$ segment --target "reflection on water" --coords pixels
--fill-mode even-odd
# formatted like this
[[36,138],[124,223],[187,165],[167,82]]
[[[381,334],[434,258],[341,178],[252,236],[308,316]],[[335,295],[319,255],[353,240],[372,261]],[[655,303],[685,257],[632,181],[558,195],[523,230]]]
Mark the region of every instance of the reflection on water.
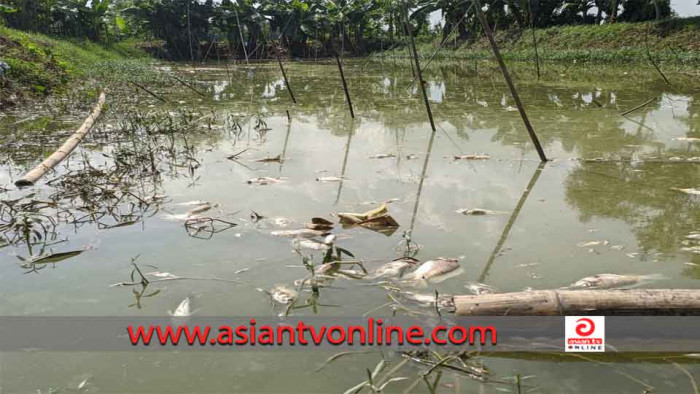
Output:
[[[463,274],[422,290],[464,295],[466,282],[481,281],[505,291],[561,287],[594,273],[662,274],[669,279],[653,284],[662,287],[699,288],[700,255],[692,232],[700,230],[700,198],[677,190],[700,187],[700,115],[693,83],[674,75],[682,89],[672,91],[652,73],[564,67],[536,83],[514,65],[521,97],[551,163],[541,165],[497,69],[488,64],[455,64],[431,65],[426,86],[438,129],[431,133],[419,91],[411,83],[411,71],[374,63],[348,61],[345,72],[357,117],[351,120],[334,63],[290,63],[288,73],[298,104],[292,106],[276,63],[228,69],[212,66],[186,75],[207,97],[203,98],[180,86],[155,86],[159,93],[184,104],[164,108],[150,97],[114,94],[108,115],[85,144],[39,186],[21,191],[0,189],[0,258],[3,263],[0,287],[4,300],[0,312],[7,315],[163,315],[189,296],[201,315],[252,316],[280,313],[261,290],[291,285],[308,274],[290,239],[272,236],[270,232],[301,229],[314,216],[337,222],[337,212],[366,212],[384,202],[400,227],[389,236],[359,227],[335,230],[336,245],[353,253],[369,271],[405,253],[424,261],[439,256],[460,258]],[[87,374],[93,387],[105,391],[286,391],[292,381],[296,392],[338,392],[360,382],[377,360],[372,354],[347,358],[319,373],[310,372],[327,356],[309,352],[259,353],[244,357],[164,354],[103,357],[70,355],[70,363],[58,362],[63,355],[2,355],[3,386],[12,392],[67,388]],[[483,359],[497,377],[536,375],[530,383],[544,391],[639,391],[644,388],[628,374],[661,391],[688,391],[686,376],[669,364],[628,363],[617,366]],[[21,113],[0,117],[0,185],[7,187],[50,146],[57,146],[77,122],[37,110],[36,119]],[[387,290],[350,277],[333,279],[332,285],[302,292],[302,300],[313,300],[315,307],[292,310],[297,315],[358,316],[372,310],[386,314]],[[132,261],[148,275],[155,271],[204,280],[154,281],[143,287],[109,287],[113,283],[134,281]],[[496,387],[447,373],[439,391],[497,391]],[[237,226],[210,232],[208,221],[188,222],[207,202],[205,216]],[[314,249],[302,251],[308,261],[321,262],[325,253]],[[458,214],[461,209],[485,209],[496,214],[476,216]],[[457,155],[490,155],[488,160],[454,160]],[[40,260],[52,254],[83,251],[60,260]],[[620,114],[654,97],[658,99],[624,117]],[[413,365],[407,375],[421,372]],[[397,382],[396,391],[410,386]]]

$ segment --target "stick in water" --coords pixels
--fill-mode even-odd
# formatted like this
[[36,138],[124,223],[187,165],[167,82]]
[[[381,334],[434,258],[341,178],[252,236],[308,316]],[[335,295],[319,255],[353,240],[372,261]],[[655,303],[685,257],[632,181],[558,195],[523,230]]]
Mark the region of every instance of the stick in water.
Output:
[[14,183],[19,187],[32,185],[71,153],[88,133],[95,122],[102,112],[106,97],[104,92],[101,92],[97,103],[93,109],[92,113],[88,116],[80,127],[71,137],[67,139],[61,147],[55,152],[32,170]]
[[436,129],[433,118],[427,95],[425,88],[425,82],[422,76],[422,72],[420,66],[418,55],[416,49],[415,42],[409,21],[408,11],[406,6],[404,2],[404,11],[405,21],[407,32],[410,42],[411,47],[413,54],[417,74],[428,116],[432,130],[435,131]]
[[528,132],[536,149],[541,161],[548,161],[533,128],[526,113],[510,75],[502,58],[499,50],[492,35],[491,30],[481,8],[479,0],[472,0],[474,4],[476,13],[479,19],[497,60],[515,103],[519,111]]
[[296,101],[291,88],[288,81],[279,53],[277,55],[278,62],[284,79],[285,85],[286,86],[292,100],[295,105]]
[[339,57],[338,54],[335,54],[343,87],[349,108],[350,113],[352,118],[355,118],[353,107],[347,86],[343,71],[342,65]]

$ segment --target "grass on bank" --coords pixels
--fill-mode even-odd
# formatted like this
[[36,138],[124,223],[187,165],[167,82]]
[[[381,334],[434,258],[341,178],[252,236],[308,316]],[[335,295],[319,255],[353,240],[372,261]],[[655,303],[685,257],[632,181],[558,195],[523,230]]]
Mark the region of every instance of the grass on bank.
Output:
[[137,63],[144,63],[145,53],[137,49],[133,43],[127,41],[114,44],[108,47],[86,40],[61,40],[39,34],[16,30],[0,25],[0,60],[8,64],[11,68],[0,80],[0,106],[16,103],[27,95],[46,94],[60,92],[67,89],[69,81],[81,79],[97,78],[108,73],[110,69],[131,59],[137,59]]
[[[693,18],[671,19],[658,22],[624,23],[593,25],[560,26],[535,30],[540,60],[607,62],[647,62],[647,46],[656,60],[680,64],[700,64],[700,17]],[[533,60],[534,54],[531,30],[496,31],[495,37],[504,58],[512,60]],[[487,40],[482,36],[480,39],[463,42],[448,41],[437,55],[435,59],[482,59],[491,58],[490,48]],[[441,37],[419,39],[418,52],[423,57],[430,57],[441,42]],[[384,55],[400,57],[407,56],[406,48],[399,47]]]

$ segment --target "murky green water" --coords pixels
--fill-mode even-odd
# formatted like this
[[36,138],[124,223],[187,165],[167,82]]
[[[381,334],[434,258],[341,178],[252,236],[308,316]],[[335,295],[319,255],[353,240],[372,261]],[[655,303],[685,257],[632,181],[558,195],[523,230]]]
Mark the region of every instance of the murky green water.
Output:
[[[388,210],[401,226],[391,236],[360,228],[343,230],[336,225],[337,245],[353,252],[369,270],[404,253],[406,233],[420,248],[415,258],[459,257],[464,273],[424,290],[466,295],[466,283],[480,281],[504,291],[557,288],[597,273],[662,274],[667,278],[644,286],[664,288],[700,288],[700,255],[689,233],[700,230],[700,197],[676,190],[700,187],[700,95],[693,80],[674,74],[675,87],[666,86],[652,71],[557,66],[538,83],[524,64],[515,69],[521,96],[547,154],[552,160],[539,172],[537,155],[494,65],[469,63],[431,66],[427,87],[438,130],[432,135],[419,91],[407,88],[412,78],[410,69],[354,60],[345,67],[357,118],[350,118],[335,64],[294,63],[287,70],[298,104],[292,105],[276,64],[232,68],[214,65],[179,74],[197,82],[202,97],[175,83],[148,85],[172,103],[164,104],[130,86],[111,94],[110,112],[85,144],[35,188],[1,193],[0,198],[8,201],[36,191],[35,200],[58,198],[58,207],[45,210],[59,222],[52,237],[15,242],[0,248],[0,315],[165,315],[189,295],[199,316],[245,316],[275,315],[285,310],[256,289],[291,284],[307,274],[289,239],[271,236],[270,231],[300,228],[314,216],[335,220],[336,212],[364,212],[389,199]],[[29,392],[74,389],[87,377],[89,392],[341,392],[362,381],[380,358],[375,354],[343,358],[319,373],[313,372],[330,353],[307,352],[201,353],[41,353],[0,355],[0,392]],[[659,392],[690,392],[690,382],[684,373],[669,363],[565,363],[487,358],[480,360],[499,378],[535,375],[526,381],[534,392],[641,392],[647,384]],[[128,179],[133,196],[96,202],[55,188],[62,173],[74,174],[88,163],[94,168],[109,168],[117,157],[132,163],[124,152],[142,152],[147,138],[124,138],[126,124],[144,126],[132,112],[170,113],[171,119],[181,119],[178,107],[191,109],[190,132],[160,137],[161,147],[174,147],[152,163],[161,174]],[[4,143],[0,183],[8,188],[42,151],[50,152],[78,122],[75,117],[44,113],[35,119],[19,123],[27,114],[0,116],[0,134]],[[341,278],[320,294],[318,310],[320,316],[358,316],[387,302],[386,290]],[[144,269],[170,272],[178,276],[236,278],[253,286],[211,281],[181,281],[154,283],[141,295],[138,287],[109,287],[130,280],[132,257]],[[213,235],[203,231],[190,236],[179,217],[192,207],[179,204],[201,199],[218,205],[206,214],[238,225]],[[514,387],[479,382],[446,372],[438,392],[515,391]],[[76,257],[32,268],[20,259],[38,254],[46,241],[54,252],[88,249]],[[390,391],[404,391],[424,368],[408,365],[397,374],[413,378],[393,385]],[[497,211],[496,215],[466,216],[454,212],[468,207]],[[280,184],[250,185],[245,182],[254,177],[281,177]],[[657,95],[660,99],[624,117],[619,114]],[[491,155],[489,160],[454,160],[454,155]],[[284,155],[283,163],[262,163],[255,159]],[[162,203],[138,204],[153,195],[166,196]],[[318,177],[343,177],[343,182],[318,182]],[[296,315],[313,315],[312,307],[292,311]],[[700,377],[698,366],[686,365],[689,371]],[[251,211],[266,218],[253,222]],[[311,295],[303,292],[300,305]],[[240,153],[233,162],[225,157]],[[319,263],[321,252],[312,253]]]

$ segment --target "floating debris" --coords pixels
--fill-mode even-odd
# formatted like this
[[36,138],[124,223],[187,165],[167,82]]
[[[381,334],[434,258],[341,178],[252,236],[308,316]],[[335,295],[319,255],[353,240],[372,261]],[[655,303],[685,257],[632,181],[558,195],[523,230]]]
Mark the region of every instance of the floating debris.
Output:
[[453,158],[455,160],[488,160],[490,159],[490,155],[486,154],[470,154],[466,155],[454,155]]
[[381,206],[372,210],[362,213],[338,213],[338,217],[340,218],[340,223],[344,225],[344,227],[357,225],[368,229],[390,235],[399,227],[399,225],[392,216],[388,214],[386,204],[382,204]]
[[372,275],[372,278],[398,278],[402,277],[407,270],[419,264],[419,260],[411,257],[402,257],[389,262],[384,264],[376,269]]
[[636,286],[645,282],[668,279],[664,276],[659,274],[639,275],[628,275],[606,274],[598,274],[593,276],[583,278],[562,289],[569,289],[573,290],[580,289],[606,289]]
[[193,312],[191,311],[190,304],[190,299],[191,298],[187,297],[179,304],[175,311],[175,312],[168,311],[168,315],[169,314],[174,317],[186,317],[191,316]]
[[493,294],[501,292],[495,287],[482,283],[475,282],[465,285],[465,288],[471,293],[475,295],[489,294]]
[[419,156],[415,154],[409,154],[405,156],[405,159],[408,160],[412,160],[419,159]]
[[496,215],[503,214],[506,212],[494,211],[485,209],[475,208],[473,209],[459,209],[454,212],[464,215],[476,216],[491,215]]
[[267,185],[280,183],[283,181],[282,178],[266,177],[259,177],[257,178],[253,178],[246,181],[247,185],[248,184]]
[[295,301],[298,297],[298,293],[294,290],[287,287],[281,286],[277,286],[272,289],[270,293],[273,300],[281,304],[289,304]]
[[284,160],[281,158],[281,154],[274,157],[268,157],[255,160],[254,159],[255,162],[270,163],[280,163]]
[[391,158],[395,158],[396,156],[395,154],[389,153],[380,153],[382,154],[377,154],[369,157],[371,158],[369,159],[380,159]]
[[610,247],[610,249],[615,250],[620,250],[624,249],[625,246],[623,245],[614,245]]
[[343,181],[343,178],[341,177],[327,176],[329,177],[320,177],[316,178],[316,181],[319,181],[324,183],[337,182]]
[[416,270],[407,275],[407,278],[418,280],[424,280],[433,279],[433,281],[440,281],[448,278],[439,278],[459,269],[460,265],[458,259],[439,257],[439,258],[425,262],[419,266]]
[[[185,224],[184,224],[189,236],[206,239],[210,239],[213,235],[237,226],[237,224],[232,222],[226,221],[219,219],[207,217],[197,217],[186,220]],[[203,235],[199,234],[203,233]]]

